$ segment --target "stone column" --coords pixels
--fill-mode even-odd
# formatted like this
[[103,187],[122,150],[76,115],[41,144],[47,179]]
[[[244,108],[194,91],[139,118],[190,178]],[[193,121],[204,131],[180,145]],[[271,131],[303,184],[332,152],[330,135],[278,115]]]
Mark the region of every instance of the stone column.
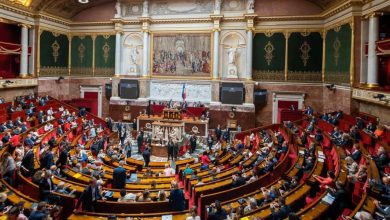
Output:
[[245,83],[245,101],[244,105],[247,106],[249,106],[254,107],[253,100],[254,96],[253,98],[254,92],[254,83],[252,82],[247,82],[249,83]]
[[22,78],[24,78],[28,76],[28,34],[29,26],[24,24],[21,24],[21,47],[20,66],[20,71],[19,76]]
[[149,65],[149,58],[148,60],[149,54],[149,35],[148,31],[143,31],[143,64],[142,77],[146,78],[147,76],[148,78],[149,73],[148,69]]
[[368,68],[367,63],[367,58],[365,52],[365,43],[368,42],[368,20],[366,19],[362,19],[361,28],[361,45],[360,64],[361,62],[360,69],[360,84],[363,85],[367,83],[367,72]]
[[218,79],[219,77],[219,44],[220,32],[219,30],[215,30],[214,33],[213,50],[213,73],[212,78],[214,79]]
[[379,19],[376,13],[373,13],[373,14],[369,16],[369,29],[368,34],[369,32],[368,41],[368,61],[367,82],[367,86],[370,87],[377,87],[378,85],[378,58],[376,54],[376,42],[379,38]]
[[247,73],[245,78],[248,80],[252,80],[252,60],[253,42],[253,33],[251,29],[248,29],[247,32],[247,49],[246,54],[247,52],[246,69]]
[[35,36],[35,32],[36,32],[34,28],[31,28],[29,32],[29,45],[31,48],[31,54],[29,58],[28,56],[28,74],[32,76],[34,75],[34,68],[35,50],[35,45],[34,47],[36,40]]
[[119,31],[116,32],[116,36],[115,59],[115,75],[117,76],[121,74],[121,32]]

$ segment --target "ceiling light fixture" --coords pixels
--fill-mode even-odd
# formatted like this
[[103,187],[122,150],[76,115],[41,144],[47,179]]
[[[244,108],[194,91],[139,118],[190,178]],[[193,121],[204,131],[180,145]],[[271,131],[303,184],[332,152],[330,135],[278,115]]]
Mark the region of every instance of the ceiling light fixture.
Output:
[[78,2],[82,4],[86,4],[89,3],[89,0],[78,0]]

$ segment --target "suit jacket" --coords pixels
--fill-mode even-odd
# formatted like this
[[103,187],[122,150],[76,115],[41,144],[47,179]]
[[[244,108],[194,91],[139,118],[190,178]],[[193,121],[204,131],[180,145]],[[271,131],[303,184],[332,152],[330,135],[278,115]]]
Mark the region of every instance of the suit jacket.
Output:
[[39,194],[40,200],[48,202],[49,196],[51,192],[49,191],[54,190],[54,186],[50,178],[49,180],[51,183],[51,185],[49,184],[48,179],[44,178],[40,181],[39,186]]
[[[91,186],[87,186],[84,190],[83,192],[80,196],[75,208],[77,209],[80,205],[81,202],[82,204],[82,210],[87,211],[94,211],[93,202],[93,197],[92,192],[93,194],[92,188]],[[97,184],[95,187],[95,199],[96,201],[101,199],[102,197],[100,193]]]
[[273,219],[275,220],[279,220],[287,218],[289,214],[291,211],[290,207],[286,205],[285,205],[281,207],[280,207],[278,211],[274,212],[276,211],[273,209],[271,209]]
[[52,152],[47,152],[44,156],[40,162],[41,162],[41,168],[43,168],[50,169],[50,168],[54,163],[54,157]]
[[30,171],[28,172],[33,172],[34,168],[34,154],[32,150],[29,150],[25,155],[22,160],[22,161],[21,165],[27,169]]
[[118,167],[113,170],[113,175],[112,188],[117,189],[121,189],[125,188],[126,180],[126,170],[122,167]]
[[170,203],[173,210],[174,211],[183,211],[185,208],[185,199],[183,191],[180,189],[173,189],[175,190],[171,190],[169,198],[169,203]]

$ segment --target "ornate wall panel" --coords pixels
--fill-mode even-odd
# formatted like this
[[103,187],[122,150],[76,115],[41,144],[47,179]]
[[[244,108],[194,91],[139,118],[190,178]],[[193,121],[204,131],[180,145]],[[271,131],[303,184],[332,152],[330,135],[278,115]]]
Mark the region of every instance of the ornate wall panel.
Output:
[[40,64],[40,76],[51,76],[68,75],[68,61],[69,41],[67,36],[63,34],[60,34],[48,31],[42,31],[40,38],[40,58],[39,56]]
[[350,84],[350,76],[351,54],[351,50],[352,30],[350,24],[344,24],[344,25],[331,29],[326,32],[325,61],[325,82],[329,83],[342,84]]
[[71,75],[82,76],[91,76],[93,72],[92,68],[93,62],[93,41],[91,36],[74,36],[72,37],[71,46]]
[[307,33],[303,33],[295,32],[290,35],[288,42],[288,74],[287,81],[312,82],[322,82],[322,55],[323,43],[321,35],[319,32]]
[[285,77],[284,71],[285,67],[285,43],[286,45],[285,37],[283,33],[257,33],[254,38],[253,45],[253,77],[255,80],[268,81],[284,81]]
[[180,0],[169,0],[171,1],[165,0],[157,0],[151,2],[150,10],[150,14],[153,15],[162,15],[185,14],[205,14],[213,12],[214,8],[214,1],[204,0],[188,0],[184,1]]
[[114,75],[115,63],[115,35],[99,35],[96,37],[95,44],[95,76],[110,76]]
[[[171,99],[175,101],[182,101],[182,96],[183,84],[182,82],[162,81],[152,81],[150,87],[150,98],[153,100],[169,100]],[[186,100],[191,102],[196,101],[204,102],[208,103],[212,101],[211,96],[211,91],[212,85],[208,83],[200,83],[192,82],[190,83],[186,83],[185,90],[186,88]]]

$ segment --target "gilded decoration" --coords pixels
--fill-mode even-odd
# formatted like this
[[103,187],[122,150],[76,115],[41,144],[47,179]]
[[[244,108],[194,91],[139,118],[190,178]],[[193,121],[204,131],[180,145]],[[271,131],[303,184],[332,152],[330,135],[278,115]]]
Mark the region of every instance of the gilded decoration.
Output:
[[253,76],[254,79],[264,81],[285,81],[285,75],[284,71],[254,71]]
[[335,65],[338,66],[339,56],[340,58],[339,52],[340,46],[341,48],[341,43],[338,37],[337,37],[334,42],[333,44],[334,52]]
[[348,72],[326,72],[325,77],[325,82],[338,84],[342,85],[341,84],[349,85],[350,81],[350,76]]
[[78,54],[80,62],[81,63],[85,62],[84,61],[86,48],[83,43],[81,43],[78,48]]
[[287,80],[290,81],[309,82],[318,82],[322,81],[322,76],[320,71],[289,71],[287,76]]
[[300,50],[302,54],[301,53],[301,57],[304,67],[308,66],[307,65],[307,61],[308,62],[310,58],[310,54],[309,53],[311,49],[311,46],[306,42],[308,41],[303,41],[305,42],[301,45]]
[[102,48],[103,52],[103,54],[104,62],[106,63],[108,62],[109,54],[109,53],[111,49],[107,42],[106,41]]
[[42,67],[40,70],[39,75],[42,76],[55,76],[64,75],[68,75],[68,68],[66,67]]
[[274,56],[273,57],[273,53],[275,49],[273,44],[269,41],[268,42],[265,46],[264,49],[266,53],[265,56],[266,61],[268,65],[270,65]]
[[52,45],[51,44],[52,51],[52,55],[54,59],[55,64],[56,63],[58,59],[59,55],[59,52],[60,46],[59,44],[56,39]]

